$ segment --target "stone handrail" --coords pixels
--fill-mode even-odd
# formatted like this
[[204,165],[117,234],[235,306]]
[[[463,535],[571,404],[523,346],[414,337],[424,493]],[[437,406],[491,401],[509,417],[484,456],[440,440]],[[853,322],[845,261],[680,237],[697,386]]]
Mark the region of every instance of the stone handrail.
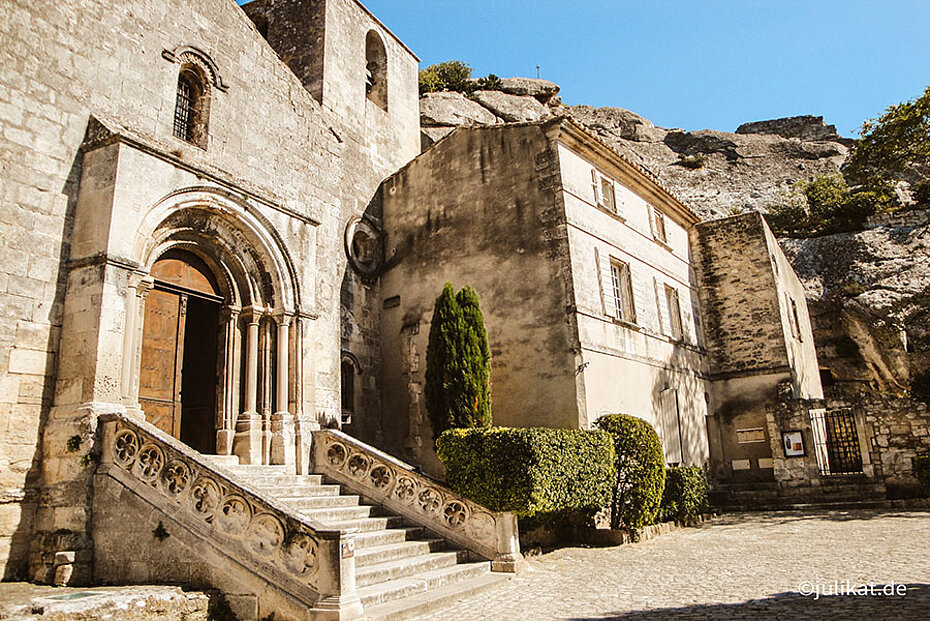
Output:
[[102,451],[98,473],[112,477],[176,520],[194,534],[212,543],[236,562],[272,584],[276,584],[307,605],[314,617],[326,617],[334,611],[345,611],[348,604],[361,609],[355,592],[354,529],[329,529],[311,519],[303,518],[240,482],[233,481],[197,452],[148,423],[117,414],[106,414],[99,417],[102,439]]
[[381,505],[410,521],[435,533],[492,562],[493,571],[516,572],[522,560],[520,551],[516,516],[509,512],[494,512],[457,494],[428,476],[414,471],[410,465],[336,430],[325,429],[314,432],[313,453],[314,472],[331,478],[353,492]]

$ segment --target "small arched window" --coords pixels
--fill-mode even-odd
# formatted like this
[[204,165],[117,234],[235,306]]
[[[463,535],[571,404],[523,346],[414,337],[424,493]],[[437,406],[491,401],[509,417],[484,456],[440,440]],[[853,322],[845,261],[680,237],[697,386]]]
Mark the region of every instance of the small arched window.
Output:
[[368,99],[386,111],[388,104],[387,61],[385,46],[380,36],[375,30],[369,30],[366,39],[366,92]]
[[177,86],[176,105],[174,119],[174,135],[179,138],[202,148],[207,148],[207,129],[209,109],[209,93],[207,83],[200,69],[190,64],[184,64],[179,73]]
[[342,355],[341,368],[341,404],[342,424],[347,425],[352,423],[353,417],[356,412],[356,395],[355,376],[360,374],[360,366],[355,356],[348,352],[344,351]]

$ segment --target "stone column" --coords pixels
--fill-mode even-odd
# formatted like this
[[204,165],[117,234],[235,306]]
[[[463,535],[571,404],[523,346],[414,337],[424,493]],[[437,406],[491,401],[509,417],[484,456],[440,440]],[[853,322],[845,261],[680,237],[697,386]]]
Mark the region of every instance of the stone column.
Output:
[[277,376],[276,397],[276,410],[271,419],[271,441],[270,464],[292,466],[296,464],[296,456],[294,440],[294,417],[288,410],[289,357],[288,352],[290,344],[289,333],[289,325],[293,316],[281,313],[275,317],[277,328],[276,357],[276,372]]
[[217,454],[228,455],[232,450],[236,422],[235,407],[235,395],[239,387],[235,380],[237,367],[238,327],[239,309],[235,307],[226,307],[224,310],[226,314],[224,338],[223,390],[221,427],[217,430]]
[[135,327],[137,315],[138,296],[137,294],[138,282],[135,278],[131,277],[127,288],[125,321],[124,325],[122,353],[121,394],[123,405],[131,408],[132,378],[132,367],[135,359],[133,348],[135,337]]
[[[129,392],[128,399],[125,403],[128,416],[144,420],[144,415],[139,400],[142,347],[144,335],[145,304],[147,295],[154,284],[154,278],[146,277],[136,284],[135,291],[136,299],[133,311],[128,380],[129,384]],[[129,321],[127,317],[127,330],[129,327]]]
[[262,420],[262,463],[270,464],[272,402],[274,389],[272,385],[273,381],[272,343],[273,339],[273,322],[264,317],[260,328],[261,356],[259,378],[260,413]]
[[257,409],[258,370],[259,356],[259,331],[260,309],[251,308],[246,330],[246,369],[244,411],[238,416],[233,444],[233,453],[240,457],[240,464],[260,464],[262,453],[262,421]]

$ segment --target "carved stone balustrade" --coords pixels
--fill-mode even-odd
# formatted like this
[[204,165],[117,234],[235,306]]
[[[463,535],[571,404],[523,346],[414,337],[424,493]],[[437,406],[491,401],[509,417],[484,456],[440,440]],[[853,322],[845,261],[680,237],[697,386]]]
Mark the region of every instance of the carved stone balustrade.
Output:
[[146,422],[117,415],[101,415],[102,453],[96,476],[114,480],[156,509],[158,513],[182,528],[197,541],[203,542],[203,565],[217,565],[216,554],[226,557],[219,563],[240,568],[242,573],[254,575],[256,580],[247,580],[249,588],[260,597],[274,589],[285,591],[316,619],[345,619],[358,617],[362,611],[355,589],[355,558],[346,550],[353,550],[353,529],[338,530],[326,528],[312,520],[298,516],[273,500],[226,476],[200,454]]
[[516,572],[523,560],[520,551],[516,516],[509,512],[494,512],[457,494],[428,476],[414,472],[411,466],[387,454],[377,450],[337,430],[325,429],[314,432],[313,453],[314,472],[330,478],[355,493],[402,516],[410,522],[425,528],[492,562],[491,566],[493,571]]

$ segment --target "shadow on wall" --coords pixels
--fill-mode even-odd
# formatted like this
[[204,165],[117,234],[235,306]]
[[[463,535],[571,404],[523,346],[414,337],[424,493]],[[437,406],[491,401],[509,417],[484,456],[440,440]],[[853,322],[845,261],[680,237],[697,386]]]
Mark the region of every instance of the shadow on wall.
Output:
[[[384,449],[383,424],[376,375],[380,366],[380,322],[381,306],[379,278],[384,266],[384,242],[381,227],[381,202],[379,189],[362,214],[350,217],[343,230],[346,261],[343,269],[340,290],[340,344],[343,361],[351,364],[340,364],[340,385],[344,431],[364,442]],[[351,378],[344,377],[350,369],[355,371]]]
[[[705,400],[703,389],[694,394],[689,393],[688,387],[681,384],[682,375],[670,372],[665,368],[657,373],[655,381],[651,389],[652,409],[657,417],[653,424],[663,441],[663,453],[671,453],[665,455],[666,463],[678,463],[682,465],[702,465],[708,457],[704,448],[708,443],[705,416],[697,414],[703,410],[702,404],[694,403],[695,399]],[[677,348],[665,363],[676,368],[689,368],[692,364],[684,358]],[[702,386],[701,382],[695,380],[695,386]]]
[[[4,581],[34,578],[26,575],[30,553],[30,545],[35,545],[33,532],[36,509],[39,502],[42,483],[42,441],[54,397],[57,374],[57,362],[68,272],[67,265],[70,253],[70,244],[82,170],[83,156],[79,151],[75,156],[61,192],[67,199],[58,253],[58,270],[53,299],[46,316],[36,318],[52,325],[45,349],[47,354],[40,400],[41,407],[34,446],[35,450],[25,475],[24,494],[19,522],[12,533],[10,548],[10,556],[2,577]],[[84,452],[92,450],[93,446],[86,446],[80,449]]]
[[[609,613],[596,619],[653,621],[708,619],[718,620],[818,619],[930,619],[930,584],[921,583],[904,585],[890,584],[873,586],[874,595],[833,595],[835,587],[833,581],[820,583],[813,579],[799,583],[798,588],[804,590],[805,594],[798,592],[783,592],[764,599],[755,599],[733,604],[697,604],[684,607]],[[576,617],[572,621],[588,621],[588,617]]]

